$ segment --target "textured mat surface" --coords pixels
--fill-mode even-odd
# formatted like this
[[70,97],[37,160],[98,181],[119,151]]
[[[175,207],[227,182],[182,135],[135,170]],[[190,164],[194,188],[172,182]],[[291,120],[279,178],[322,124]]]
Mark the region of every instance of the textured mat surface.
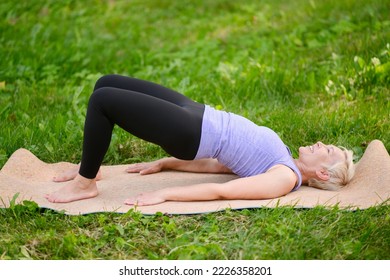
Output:
[[[201,174],[181,172],[165,172],[149,175],[129,174],[125,172],[126,165],[102,166],[103,180],[98,182],[99,196],[95,198],[64,204],[57,204],[49,203],[43,196],[57,189],[64,183],[52,183],[52,177],[75,165],[67,162],[53,163],[46,163],[40,160],[28,150],[18,149],[9,159],[0,172],[0,207],[7,207],[15,194],[19,194],[16,202],[27,200],[35,201],[40,207],[53,209],[73,215],[108,211],[124,213],[133,207],[124,205],[123,201],[128,197],[137,193],[166,187],[208,182],[224,182],[237,178],[233,175],[211,174]],[[283,206],[290,205],[299,208],[309,208],[320,205],[332,207],[337,204],[340,208],[355,209],[362,209],[389,202],[390,194],[390,157],[382,142],[374,139],[369,145],[356,167],[356,173],[350,184],[339,191],[325,191],[303,186],[298,190],[278,199],[264,200],[237,200],[194,202],[167,202],[152,206],[137,207],[137,210],[145,214],[152,214],[159,212],[173,214],[192,214],[219,211],[227,208],[236,209]]]

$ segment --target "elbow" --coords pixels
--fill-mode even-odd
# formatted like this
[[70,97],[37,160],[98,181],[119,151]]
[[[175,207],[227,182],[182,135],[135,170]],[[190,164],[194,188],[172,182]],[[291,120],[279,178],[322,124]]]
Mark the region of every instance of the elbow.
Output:
[[237,191],[237,190],[238,189],[232,188],[226,184],[222,183],[223,184],[218,184],[217,189],[216,193],[215,191],[215,196],[217,200],[232,200],[243,199],[247,199],[245,194],[241,191]]
[[213,194],[215,200],[226,200],[235,199],[232,193],[233,192],[230,192],[225,184],[221,184],[215,183],[213,189],[214,189]]

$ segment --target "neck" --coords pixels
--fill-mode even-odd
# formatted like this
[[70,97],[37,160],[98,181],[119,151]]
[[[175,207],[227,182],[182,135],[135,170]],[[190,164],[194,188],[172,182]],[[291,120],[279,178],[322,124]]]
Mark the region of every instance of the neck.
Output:
[[310,176],[309,176],[306,166],[302,164],[299,160],[300,159],[294,159],[294,161],[300,172],[302,176],[302,184],[306,184],[308,183],[308,179],[312,177]]

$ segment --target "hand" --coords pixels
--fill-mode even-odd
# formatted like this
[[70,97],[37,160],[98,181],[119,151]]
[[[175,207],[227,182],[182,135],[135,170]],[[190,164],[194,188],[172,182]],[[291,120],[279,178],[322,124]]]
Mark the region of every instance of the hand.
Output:
[[136,196],[126,199],[124,203],[127,205],[141,206],[145,206],[158,204],[162,203],[166,201],[158,192],[148,192],[146,193],[142,193]]
[[129,173],[139,173],[140,175],[144,175],[156,173],[161,172],[163,169],[163,164],[161,160],[157,160],[157,161],[142,163],[137,163],[129,165],[129,167],[125,170]]

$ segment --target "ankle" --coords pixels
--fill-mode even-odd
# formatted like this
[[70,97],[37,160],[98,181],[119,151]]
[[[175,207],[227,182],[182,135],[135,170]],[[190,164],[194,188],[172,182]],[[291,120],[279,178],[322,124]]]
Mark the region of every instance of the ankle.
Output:
[[95,179],[91,179],[81,176],[83,175],[78,174],[75,178],[74,180],[78,183],[80,188],[85,189],[89,188],[95,181]]

